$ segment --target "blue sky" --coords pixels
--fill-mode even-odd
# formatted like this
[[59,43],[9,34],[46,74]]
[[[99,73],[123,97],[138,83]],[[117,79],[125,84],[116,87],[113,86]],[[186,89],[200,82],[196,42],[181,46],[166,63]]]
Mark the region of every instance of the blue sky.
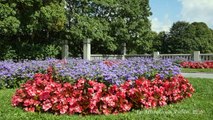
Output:
[[172,25],[175,22],[180,21],[195,22],[204,22],[211,28],[213,28],[213,0],[150,0],[150,3],[151,11],[153,14],[150,18],[150,19],[152,23],[152,30],[157,31],[155,32],[165,31],[169,31],[169,29]]

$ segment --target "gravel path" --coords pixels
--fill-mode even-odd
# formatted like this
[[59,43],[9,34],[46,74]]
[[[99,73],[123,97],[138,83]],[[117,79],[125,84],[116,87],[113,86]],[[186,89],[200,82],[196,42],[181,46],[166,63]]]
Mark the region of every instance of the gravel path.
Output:
[[189,78],[212,78],[213,80],[213,73],[182,73],[183,76]]

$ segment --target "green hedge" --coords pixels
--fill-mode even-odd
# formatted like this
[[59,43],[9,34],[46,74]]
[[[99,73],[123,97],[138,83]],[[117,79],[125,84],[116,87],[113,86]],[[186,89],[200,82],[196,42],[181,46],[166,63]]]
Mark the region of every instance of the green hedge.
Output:
[[61,53],[60,54],[61,48],[60,44],[50,43],[23,43],[25,42],[19,43],[21,42],[9,43],[10,42],[6,43],[7,42],[0,44],[1,45],[0,50],[0,60],[6,60],[11,59],[15,60],[28,59],[37,59],[54,58],[59,58]]

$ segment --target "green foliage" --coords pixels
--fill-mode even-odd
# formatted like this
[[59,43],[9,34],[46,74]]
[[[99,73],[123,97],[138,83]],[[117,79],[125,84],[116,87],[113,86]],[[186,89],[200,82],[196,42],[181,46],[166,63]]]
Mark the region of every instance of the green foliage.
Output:
[[40,11],[37,11],[35,14],[35,21],[37,21],[38,30],[42,29],[46,29],[47,31],[51,31],[58,32],[64,29],[66,21],[67,20],[65,14],[65,10],[61,5],[57,4],[50,3],[50,5],[45,6],[41,7]]
[[[147,17],[151,15],[148,0],[124,0],[126,1],[120,0],[91,0],[87,1],[87,0],[80,1],[74,0],[71,2],[67,0],[68,16],[70,20],[68,25],[70,29],[70,33],[72,37],[70,37],[71,41],[82,41],[87,38],[91,38],[92,40],[92,49],[93,53],[121,53],[122,48],[121,44],[125,42],[128,44],[127,48],[130,52],[137,48],[139,48],[134,51],[140,52],[145,50],[146,53],[147,49],[150,45],[150,40],[147,41],[150,30],[150,22]],[[148,45],[144,47],[144,42]],[[95,47],[93,47],[93,44],[95,44]]]
[[[24,44],[22,48],[24,49],[19,50],[18,53],[20,58],[18,59],[44,59],[50,57],[56,57],[59,53],[60,48],[58,46],[49,44],[50,45],[40,44]],[[29,50],[28,51],[28,52],[25,51]]]
[[201,51],[201,53],[209,53],[213,52],[213,35],[210,28],[208,28],[208,27],[205,23],[201,22],[195,22],[191,24],[188,31],[190,32],[189,39],[191,38],[191,47],[192,49],[197,51]]
[[55,45],[52,45],[51,44],[47,45],[46,47],[44,47],[43,51],[45,58],[46,56],[52,58],[53,58],[57,57],[60,53],[61,49],[59,46]]
[[205,23],[201,22],[195,22],[190,24],[190,23],[182,21],[177,21],[179,22],[174,23],[170,30],[170,32],[168,33],[163,32],[159,33],[156,41],[158,42],[153,46],[155,46],[157,50],[159,50],[163,53],[191,53],[194,51],[201,51],[201,53],[209,53],[213,52],[213,36],[212,31]]
[[158,51],[162,53],[166,53],[164,52],[167,51],[167,46],[165,44],[166,42],[165,41],[167,36],[166,32],[162,31],[163,32],[158,33],[153,41],[153,47],[154,51]]
[[174,53],[183,53],[183,52],[185,53],[191,51],[189,52],[193,52],[189,48],[191,40],[190,39],[186,39],[187,37],[188,32],[187,31],[189,30],[187,30],[190,25],[189,23],[185,22],[176,22],[178,23],[174,23],[170,30],[169,37],[168,36],[166,43],[167,41],[167,44],[169,52]]
[[[54,51],[58,51],[58,44],[59,46],[64,39],[69,41],[71,55],[76,56],[82,53],[82,41],[88,38],[92,39],[92,49],[93,53],[105,53],[112,54],[116,53],[120,55],[122,48],[121,44],[127,43],[127,49],[129,53],[147,53],[151,52],[153,35],[150,29],[150,22],[148,18],[151,14],[149,4],[149,0],[76,0],[5,0],[0,2],[0,37],[2,38],[0,42],[1,48],[5,57],[1,56],[1,59],[17,58],[15,59],[26,58],[32,59],[37,58],[42,58],[45,56],[55,56],[57,52],[49,53],[51,54],[44,53],[43,46],[48,46],[48,44],[52,45],[52,43],[57,44],[57,46]],[[4,47],[3,43],[7,43],[7,47]],[[22,55],[17,51],[22,51],[24,55]],[[30,50],[34,51],[31,53],[27,52]],[[24,47],[18,50],[17,47]],[[22,45],[26,43],[30,45]],[[39,56],[38,51],[41,52]]]
[[148,0],[118,0],[118,6],[115,8],[120,8],[115,10],[117,14],[115,18],[114,16],[111,22],[112,22],[110,34],[114,37],[118,45],[120,45],[125,42],[127,43],[127,47],[128,53],[145,53],[150,52],[150,47],[152,47],[150,36],[152,34],[150,28],[151,25],[149,19],[148,21],[148,16],[152,15],[151,14]]
[[1,56],[3,57],[0,57],[2,59],[8,60],[9,59],[16,59],[17,57],[16,51],[11,48],[13,47],[9,46],[5,46],[7,47],[3,50],[5,50]]
[[31,43],[24,41],[26,42],[21,41],[19,42],[15,41],[14,43],[10,43],[4,42],[4,46],[0,47],[0,51],[3,51],[0,54],[0,60],[5,60],[12,59],[16,60],[27,59],[39,59],[52,58],[56,58],[60,55],[61,47],[58,47],[60,46],[53,43],[46,44],[38,43]]
[[60,53],[60,47],[61,43],[60,43],[62,31],[64,31],[67,20],[64,7],[65,5],[65,0],[44,0],[46,1],[40,0],[9,0],[7,1],[0,1],[0,38],[1,36],[0,45],[0,59],[42,59],[48,57],[57,57]]
[[17,33],[18,29],[20,25],[20,21],[15,17],[16,13],[13,8],[8,5],[10,4],[4,4],[0,3],[0,35],[3,35],[8,36],[12,34],[12,35]]

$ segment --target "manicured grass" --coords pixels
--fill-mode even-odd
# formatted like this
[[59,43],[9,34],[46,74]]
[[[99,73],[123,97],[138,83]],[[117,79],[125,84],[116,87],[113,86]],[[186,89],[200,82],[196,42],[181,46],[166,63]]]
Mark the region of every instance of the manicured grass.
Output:
[[209,73],[213,73],[213,69],[197,69],[185,68],[181,68],[181,72],[184,73],[196,73],[200,72]]
[[136,120],[142,119],[153,120],[168,120],[166,119],[175,120],[201,120],[199,119],[206,120],[212,120],[213,118],[213,92],[213,79],[200,79],[190,78],[189,80],[193,85],[196,91],[195,92],[191,98],[184,100],[181,102],[176,104],[172,104],[164,107],[146,110],[135,110],[131,112],[122,114],[114,115],[110,115],[106,116],[102,115],[91,116],[93,115],[87,116],[82,116],[74,115],[70,116],[66,115],[59,115],[61,116],[44,113],[33,113],[25,112],[21,109],[12,107],[10,101],[12,96],[15,91],[15,89],[8,89],[0,90],[0,119],[3,120],[77,120],[75,119],[82,120]]

